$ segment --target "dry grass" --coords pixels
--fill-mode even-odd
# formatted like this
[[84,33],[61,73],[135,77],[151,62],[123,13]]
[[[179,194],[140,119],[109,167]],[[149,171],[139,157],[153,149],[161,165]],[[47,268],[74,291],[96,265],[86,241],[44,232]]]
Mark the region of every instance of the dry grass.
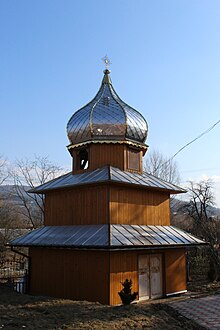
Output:
[[6,287],[0,286],[0,329],[79,329],[93,329],[97,330],[108,329],[162,329],[182,329],[202,329],[192,322],[181,316],[171,308],[163,303],[144,303],[134,304],[127,306],[114,306],[114,307],[102,305],[98,303],[91,303],[84,301],[80,302],[62,299],[56,299],[45,297],[38,297],[27,295],[22,295],[12,291]]

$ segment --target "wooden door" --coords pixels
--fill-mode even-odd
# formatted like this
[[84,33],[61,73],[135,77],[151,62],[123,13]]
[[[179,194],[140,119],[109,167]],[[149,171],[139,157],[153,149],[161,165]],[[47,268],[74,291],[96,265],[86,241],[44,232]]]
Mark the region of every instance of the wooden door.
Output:
[[141,255],[140,254],[138,264],[139,262],[139,300],[145,300],[150,298],[149,283],[149,256],[147,255]]
[[163,293],[162,288],[162,258],[160,254],[156,254],[158,255],[141,255],[140,254],[138,263],[139,267],[139,300],[144,300],[152,298],[156,298],[161,297]]
[[162,260],[161,255],[157,254],[159,255],[151,255],[150,258],[150,298],[157,298],[162,296]]

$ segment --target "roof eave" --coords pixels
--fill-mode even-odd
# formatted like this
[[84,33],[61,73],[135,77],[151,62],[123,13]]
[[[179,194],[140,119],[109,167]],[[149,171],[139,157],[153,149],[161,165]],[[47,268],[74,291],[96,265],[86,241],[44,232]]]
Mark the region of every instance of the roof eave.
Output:
[[112,140],[113,139],[106,139],[103,137],[94,137],[91,139],[76,143],[67,145],[67,148],[68,150],[84,146],[84,145],[93,144],[91,143],[98,144],[96,143],[103,144],[125,144],[143,148],[145,150],[147,150],[149,146],[143,142],[143,143],[139,141],[133,140],[127,138],[119,139],[120,138],[116,139]]
[[39,245],[29,244],[11,244],[9,245],[13,247],[40,248],[62,249],[89,250],[106,250],[110,251],[123,250],[152,250],[171,249],[184,248],[188,248],[200,245],[209,245],[209,243],[205,242],[196,242],[194,243],[182,244],[178,244],[162,245],[164,244],[156,245],[119,245],[115,246],[111,245],[101,245],[97,246],[91,245],[86,246],[84,245],[49,245],[43,244]]
[[133,183],[116,181],[112,180],[104,180],[104,181],[81,183],[73,185],[67,185],[60,187],[39,190],[38,188],[33,188],[27,192],[29,193],[40,194],[44,194],[48,193],[52,191],[64,190],[69,189],[73,189],[85,186],[94,186],[107,184],[133,187],[140,189],[148,190],[153,191],[160,191],[165,193],[174,194],[186,193],[188,191],[184,190],[176,190],[158,187],[154,187]]

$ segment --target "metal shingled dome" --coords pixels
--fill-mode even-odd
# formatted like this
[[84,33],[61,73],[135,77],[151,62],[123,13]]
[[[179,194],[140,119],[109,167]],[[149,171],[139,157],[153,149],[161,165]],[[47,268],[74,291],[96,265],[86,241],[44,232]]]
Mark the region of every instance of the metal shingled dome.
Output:
[[88,141],[97,140],[109,140],[118,141],[129,140],[141,143],[144,143],[146,139],[148,131],[148,126],[146,121],[142,115],[119,98],[112,85],[111,80],[109,76],[110,72],[107,68],[104,72],[104,77],[100,88],[93,100],[72,115],[67,125],[67,133],[71,144],[76,144]]

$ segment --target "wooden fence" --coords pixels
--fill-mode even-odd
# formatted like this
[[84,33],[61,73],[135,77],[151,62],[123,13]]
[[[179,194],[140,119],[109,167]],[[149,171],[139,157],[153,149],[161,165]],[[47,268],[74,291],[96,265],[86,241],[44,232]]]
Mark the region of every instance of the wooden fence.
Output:
[[26,257],[15,254],[10,254],[12,255],[2,257],[0,260],[0,285],[2,284],[7,285],[14,289],[16,291],[22,293],[27,293],[28,289],[28,258]]

